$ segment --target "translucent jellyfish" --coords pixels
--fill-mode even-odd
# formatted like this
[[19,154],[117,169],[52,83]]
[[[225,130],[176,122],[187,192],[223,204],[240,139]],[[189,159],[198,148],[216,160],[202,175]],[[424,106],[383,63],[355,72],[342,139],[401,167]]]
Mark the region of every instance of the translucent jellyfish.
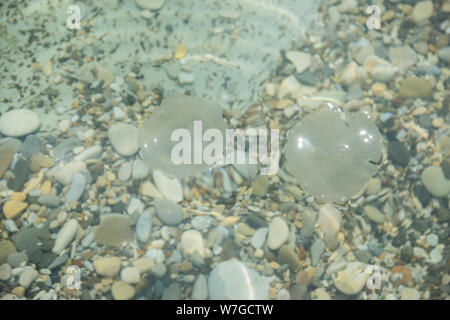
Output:
[[319,110],[307,115],[291,129],[287,140],[285,152],[288,169],[295,177],[305,191],[324,201],[343,202],[360,191],[377,171],[382,155],[382,138],[377,128],[371,121],[361,114],[351,114],[323,109]]
[[[215,165],[204,161],[203,152],[207,145],[214,141],[217,134],[224,138],[226,127],[222,114],[222,110],[220,106],[206,101],[198,97],[193,97],[181,95],[180,96],[170,97],[163,100],[160,108],[153,113],[148,119],[144,121],[143,126],[139,129],[138,138],[141,157],[152,170],[159,170],[176,176],[179,178],[196,175],[212,169]],[[181,148],[173,149],[181,143],[186,143],[187,148],[182,148],[177,156],[184,157],[189,160],[181,163],[174,161],[172,153]],[[189,137],[171,136],[178,129],[187,129],[183,132],[188,133]],[[206,137],[208,129],[212,129],[216,135]],[[197,121],[201,121],[201,130],[199,130]],[[196,128],[194,131],[194,122],[197,122]],[[195,159],[201,159],[200,163]]]

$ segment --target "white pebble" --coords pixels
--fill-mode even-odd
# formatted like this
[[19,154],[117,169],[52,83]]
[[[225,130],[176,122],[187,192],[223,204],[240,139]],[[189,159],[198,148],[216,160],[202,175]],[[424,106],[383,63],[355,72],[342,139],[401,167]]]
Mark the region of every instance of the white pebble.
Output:
[[76,219],[72,219],[67,222],[66,223],[58,233],[56,237],[55,243],[53,248],[52,251],[53,252],[57,254],[61,253],[68,245],[73,239],[78,229],[78,223]]

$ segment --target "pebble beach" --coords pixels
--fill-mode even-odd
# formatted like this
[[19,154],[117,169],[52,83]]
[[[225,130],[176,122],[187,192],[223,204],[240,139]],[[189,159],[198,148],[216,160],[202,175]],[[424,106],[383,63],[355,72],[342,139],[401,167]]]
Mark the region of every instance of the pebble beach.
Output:
[[[450,48],[450,1],[395,0],[373,1],[380,11],[380,28],[368,28],[367,2],[359,0],[306,2],[302,16],[282,8],[296,1],[273,2],[252,0],[231,1],[226,5],[213,1],[205,9],[197,0],[135,0],[88,4],[81,1],[81,29],[69,30],[66,25],[68,1],[7,2],[0,4],[0,223],[0,299],[5,300],[335,300],[448,300],[450,296],[449,228],[450,160],[449,102]],[[378,129],[384,144],[378,170],[359,192],[340,204],[321,201],[301,188],[287,167],[286,158],[282,151],[277,174],[262,176],[255,165],[227,165],[190,177],[176,178],[150,168],[141,156],[138,130],[161,106],[162,100],[175,94],[198,96],[221,103],[225,123],[230,127],[279,129],[282,149],[292,125],[323,105],[332,105],[346,111],[365,114]],[[342,184],[352,183],[352,177],[342,177]],[[265,24],[269,16],[280,24]],[[302,32],[297,35],[298,24],[302,25]]]

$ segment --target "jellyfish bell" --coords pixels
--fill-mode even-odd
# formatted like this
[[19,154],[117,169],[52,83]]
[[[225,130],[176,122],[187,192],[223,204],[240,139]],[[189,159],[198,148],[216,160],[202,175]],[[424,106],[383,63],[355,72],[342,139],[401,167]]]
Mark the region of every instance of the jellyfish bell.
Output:
[[377,171],[382,155],[382,138],[376,126],[365,115],[350,113],[346,113],[324,107],[307,115],[290,130],[285,148],[287,167],[305,191],[313,195],[320,200],[334,202],[344,202],[360,191]]
[[[210,129],[215,130],[210,132],[217,133],[215,137],[219,139],[225,136],[226,126],[222,114],[222,110],[218,104],[211,103],[198,97],[180,95],[164,99],[159,109],[154,112],[143,124],[138,133],[138,140],[140,147],[140,156],[152,170],[160,170],[167,174],[182,178],[197,175],[211,170],[216,164],[203,161],[203,153],[209,143],[207,139],[203,139],[206,132]],[[213,136],[209,135],[211,141],[215,140]],[[187,147],[180,149],[180,144]],[[178,161],[182,158],[187,161]],[[201,131],[197,130],[199,124]],[[177,161],[173,158],[177,155]]]

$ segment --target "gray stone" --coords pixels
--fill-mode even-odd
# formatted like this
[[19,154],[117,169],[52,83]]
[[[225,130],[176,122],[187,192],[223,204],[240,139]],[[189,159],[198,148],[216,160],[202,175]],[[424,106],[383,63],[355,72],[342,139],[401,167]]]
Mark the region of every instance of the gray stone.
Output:
[[208,295],[208,290],[207,281],[204,275],[200,274],[201,275],[198,275],[194,283],[192,291],[191,298],[193,300],[206,300]]
[[178,283],[175,282],[175,283],[170,284],[164,291],[163,293],[162,300],[180,300],[181,296],[181,289]]
[[118,175],[119,180],[124,182],[128,180],[130,178],[132,170],[132,166],[129,162],[122,164],[122,165],[119,170]]
[[21,274],[19,278],[19,284],[26,289],[27,288],[30,286],[33,281],[37,278],[38,274],[38,273],[35,269],[31,267],[27,267]]
[[149,172],[149,168],[145,163],[145,162],[139,159],[136,159],[133,163],[132,175],[132,179],[135,180],[143,179],[147,177]]
[[44,145],[39,137],[35,135],[28,135],[25,140],[21,147],[20,151],[25,157],[29,158],[33,155],[39,153],[44,147]]
[[66,204],[70,204],[72,202],[77,202],[81,197],[84,191],[86,184],[86,179],[84,175],[80,173],[75,173],[72,178],[71,184],[69,190],[66,195]]
[[10,265],[6,263],[0,265],[0,280],[2,281],[6,281],[11,277],[12,273],[12,269]]
[[180,206],[175,203],[175,202],[168,199],[161,199],[155,198],[154,203],[156,214],[163,223],[167,225],[176,225],[182,222],[184,218],[184,214]]
[[139,218],[136,225],[136,234],[137,238],[139,241],[144,243],[148,241],[150,237],[152,225],[152,214],[146,211],[147,212],[142,213]]
[[317,265],[325,249],[325,243],[320,239],[316,239],[312,245],[310,249],[311,259],[311,263],[313,266]]
[[16,252],[12,253],[8,256],[7,263],[13,267],[14,268],[21,266],[22,263],[25,263],[25,265],[28,261],[28,256],[26,253],[22,252]]
[[266,240],[268,231],[268,228],[264,227],[262,228],[260,228],[257,230],[256,231],[252,237],[251,241],[251,245],[256,249],[261,249],[264,244]]
[[45,206],[52,208],[54,208],[59,207],[60,203],[60,197],[56,195],[50,194],[46,195],[44,195],[39,197],[38,199],[38,203]]

